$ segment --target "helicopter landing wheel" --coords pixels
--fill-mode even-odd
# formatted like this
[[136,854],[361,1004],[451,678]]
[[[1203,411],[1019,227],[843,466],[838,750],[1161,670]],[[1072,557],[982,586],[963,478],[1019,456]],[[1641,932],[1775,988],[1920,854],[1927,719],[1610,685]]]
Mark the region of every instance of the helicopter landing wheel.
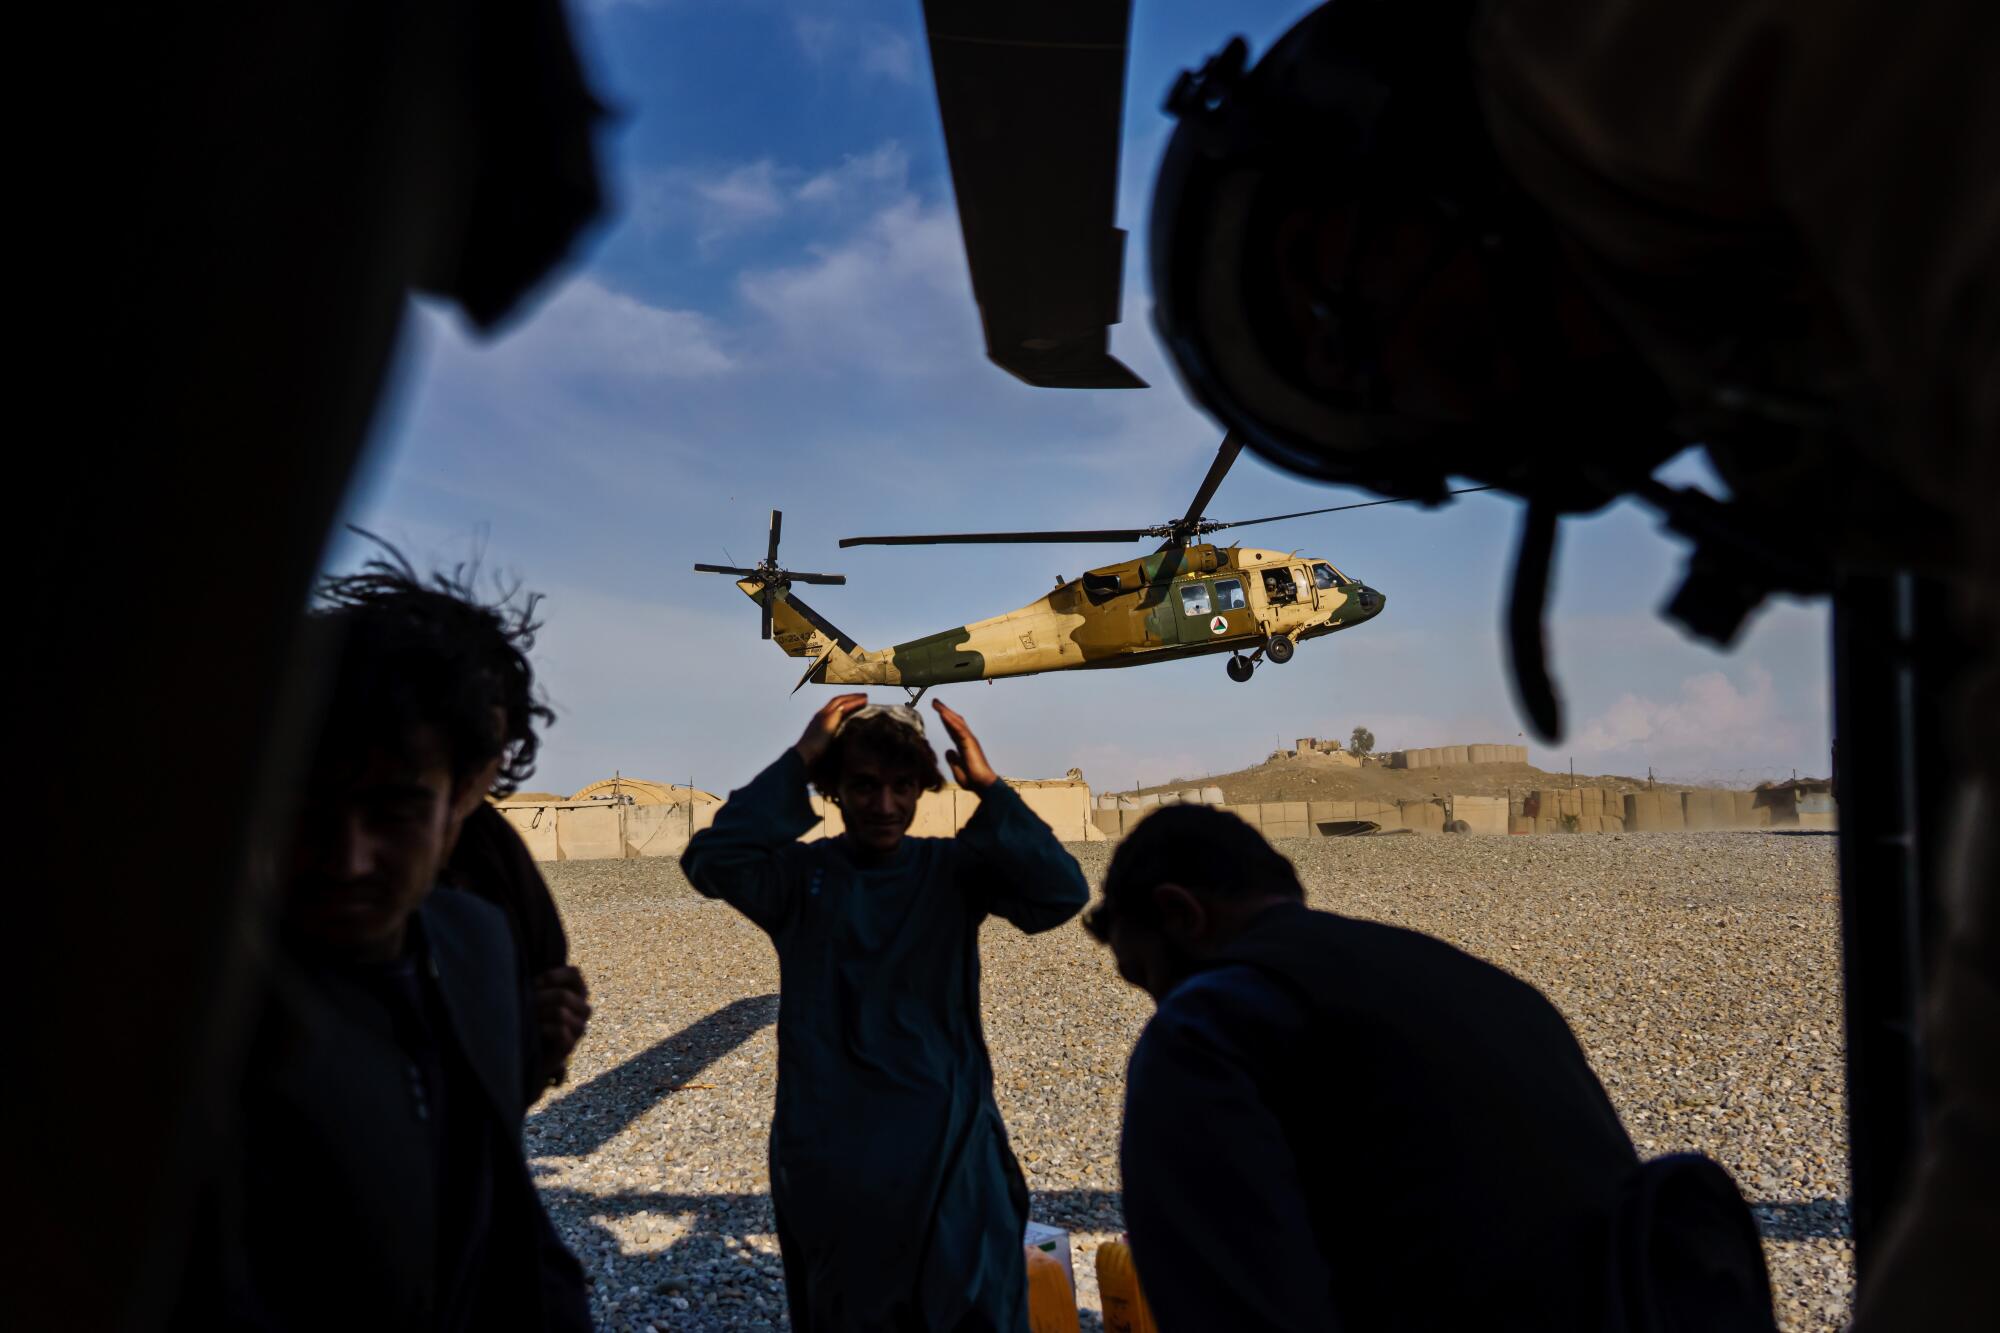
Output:
[[1291,660],[1295,651],[1295,645],[1291,639],[1280,636],[1272,639],[1266,651],[1269,658],[1274,663],[1283,664]]
[[1243,657],[1232,655],[1226,663],[1226,671],[1230,679],[1239,683],[1246,682],[1251,679],[1255,669],[1254,663]]

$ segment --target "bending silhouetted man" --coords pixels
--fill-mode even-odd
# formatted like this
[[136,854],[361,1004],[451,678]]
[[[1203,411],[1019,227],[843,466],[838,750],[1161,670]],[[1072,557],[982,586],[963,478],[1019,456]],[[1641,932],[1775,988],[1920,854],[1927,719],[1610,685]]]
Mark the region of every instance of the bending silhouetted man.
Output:
[[[1025,1331],[1027,1191],[996,1106],[979,1013],[977,930],[990,913],[1034,933],[1070,920],[1089,898],[1083,875],[1050,830],[994,772],[961,716],[934,703],[956,748],[946,754],[955,780],[979,794],[979,809],[955,839],[907,838],[921,793],[943,785],[919,715],[908,707],[871,707],[859,694],[837,697],[816,715],[797,744],[725,804],[712,827],[694,836],[682,863],[699,892],[730,903],[771,935],[783,973],[778,1029],[779,1081],[771,1141],[772,1192],[793,1327],[808,1333],[850,1329]],[[817,822],[808,798],[808,780],[841,809],[845,833],[810,844],[796,841]]]
[[1121,1154],[1125,1215],[1142,1284],[1162,1330],[1605,1329],[1604,1295],[1618,1192],[1637,1167],[1633,1145],[1561,1016],[1533,987],[1444,943],[1410,931],[1306,909],[1293,866],[1239,818],[1190,805],[1157,811],[1120,844],[1087,927],[1113,948],[1121,974],[1159,1002],[1131,1057]]

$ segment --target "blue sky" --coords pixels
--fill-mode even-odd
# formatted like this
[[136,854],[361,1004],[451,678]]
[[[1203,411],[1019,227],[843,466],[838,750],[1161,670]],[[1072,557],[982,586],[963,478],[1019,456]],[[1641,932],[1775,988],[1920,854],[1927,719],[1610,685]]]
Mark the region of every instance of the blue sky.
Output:
[[[787,695],[802,666],[757,639],[755,608],[724,579],[690,573],[692,562],[756,559],[771,507],[785,510],[785,563],[849,575],[812,604],[867,646],[880,646],[1015,608],[1081,569],[1142,551],[1108,546],[836,550],[840,535],[925,529],[1139,525],[1179,514],[1221,435],[1181,394],[1151,332],[1143,259],[1151,176],[1168,127],[1157,106],[1173,75],[1242,31],[1260,52],[1309,5],[1140,3],[1135,19],[1120,209],[1130,240],[1125,316],[1113,349],[1154,387],[1120,394],[1030,390],[985,362],[957,228],[916,0],[788,3],[771,0],[596,0],[575,10],[588,65],[617,114],[603,145],[617,211],[501,337],[474,339],[447,307],[415,308],[395,388],[347,512],[422,562],[450,565],[473,555],[548,595],[537,663],[558,714],[534,787],[568,792],[613,771],[729,789],[792,741],[825,689]],[[1076,764],[1100,788],[1229,770],[1298,735],[1339,735],[1368,724],[1384,747],[1525,738],[1506,688],[1498,626],[1518,506],[1476,495],[1440,511],[1394,506],[1249,530],[1245,540],[1322,555],[1390,594],[1384,617],[1232,685],[1218,659],[958,687],[939,693],[975,722],[1002,772],[1047,777]],[[1535,757],[1552,767],[1734,779],[1827,768],[1826,615],[1820,606],[1773,604],[1727,656],[1687,640],[1653,614],[1673,586],[1681,548],[1635,505],[1566,526],[1553,603],[1553,650],[1573,721],[1568,741]],[[1245,454],[1210,509],[1222,519],[1367,498],[1290,478]],[[341,538],[328,560],[352,564],[358,545]]]

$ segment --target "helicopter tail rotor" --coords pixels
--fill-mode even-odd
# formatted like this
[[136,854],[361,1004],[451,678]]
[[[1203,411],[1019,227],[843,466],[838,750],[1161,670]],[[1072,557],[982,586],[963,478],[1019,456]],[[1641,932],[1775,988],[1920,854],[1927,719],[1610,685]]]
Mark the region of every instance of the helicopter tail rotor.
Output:
[[[771,516],[766,558],[753,568],[697,563],[693,567],[695,571],[727,575],[761,584],[754,592],[745,589],[761,606],[760,638],[767,640],[772,639],[775,604],[788,600],[791,586],[795,583],[822,585],[845,585],[845,575],[789,571],[777,562],[782,529],[782,511],[773,509]],[[808,620],[816,619],[809,611],[805,614]]]

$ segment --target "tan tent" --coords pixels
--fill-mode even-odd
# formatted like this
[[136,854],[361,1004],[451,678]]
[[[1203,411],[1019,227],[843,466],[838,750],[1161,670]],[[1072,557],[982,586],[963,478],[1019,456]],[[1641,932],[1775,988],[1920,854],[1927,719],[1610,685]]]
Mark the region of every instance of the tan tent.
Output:
[[683,785],[666,784],[643,779],[618,777],[599,781],[588,785],[567,798],[572,801],[602,800],[609,801],[616,796],[628,797],[634,805],[660,805],[687,804],[691,790],[695,802],[699,804],[716,803],[721,799],[712,794]]
[[496,804],[551,804],[565,802],[570,798],[557,793],[534,791],[517,792],[495,801]]

